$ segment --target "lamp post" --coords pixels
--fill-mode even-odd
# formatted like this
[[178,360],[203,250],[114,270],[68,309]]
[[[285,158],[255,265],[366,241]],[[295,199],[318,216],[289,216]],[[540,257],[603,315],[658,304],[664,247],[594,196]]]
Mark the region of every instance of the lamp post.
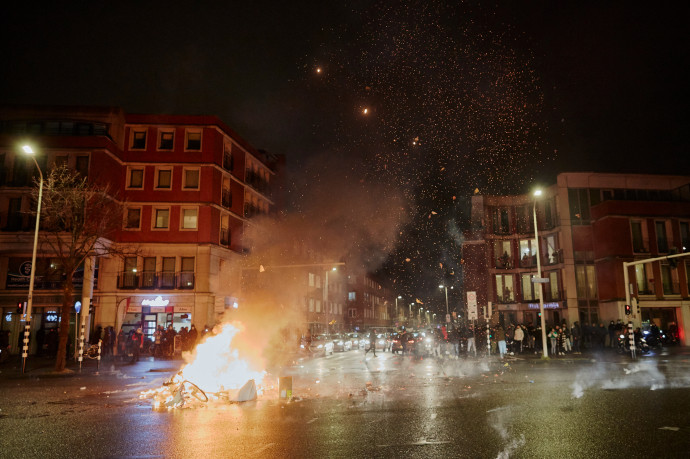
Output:
[[33,148],[29,145],[25,145],[21,148],[26,154],[30,155],[39,173],[39,191],[37,205],[35,228],[33,246],[31,268],[29,290],[28,294],[24,337],[22,351],[22,373],[25,373],[25,366],[28,355],[31,317],[32,313],[33,293],[35,278],[36,259],[38,236],[39,232],[42,195],[43,181],[43,174],[35,158]]
[[542,195],[542,190],[538,189],[533,192],[534,197],[533,214],[535,239],[536,245],[537,273],[537,281],[539,297],[540,318],[542,339],[542,349],[543,353],[542,358],[548,359],[544,310],[543,295],[543,291],[541,273],[540,251],[539,246],[536,209],[537,198]]
[[399,317],[398,310],[398,299],[402,299],[402,296],[398,295],[395,300],[395,320],[397,324],[397,322]]
[[421,328],[422,320],[422,313],[424,309],[425,308],[420,308],[419,310],[418,317],[419,325]]

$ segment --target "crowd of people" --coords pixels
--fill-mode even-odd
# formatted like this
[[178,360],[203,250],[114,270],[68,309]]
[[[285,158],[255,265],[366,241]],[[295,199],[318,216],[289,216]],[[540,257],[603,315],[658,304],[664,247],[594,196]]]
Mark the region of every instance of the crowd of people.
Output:
[[[489,327],[487,340],[487,328],[471,325],[447,328],[442,326],[426,334],[432,339],[432,356],[449,355],[458,357],[463,354],[477,356],[478,352],[484,352],[489,347],[492,354],[497,354],[501,357],[525,353],[539,354],[543,352],[542,343],[542,330],[540,324],[530,323],[526,325],[521,323],[506,325],[496,324]],[[622,321],[611,321],[607,327],[602,323],[594,324],[575,322],[569,327],[565,321],[560,324],[548,325],[546,330],[547,344],[547,354],[551,356],[563,356],[569,354],[581,354],[584,350],[593,351],[618,347],[618,335],[625,333],[626,328]],[[406,344],[408,331],[402,332],[402,342]]]

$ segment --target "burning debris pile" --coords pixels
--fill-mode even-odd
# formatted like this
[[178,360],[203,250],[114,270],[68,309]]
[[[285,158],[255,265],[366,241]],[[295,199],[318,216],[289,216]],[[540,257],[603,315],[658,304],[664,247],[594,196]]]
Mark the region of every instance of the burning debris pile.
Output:
[[153,408],[176,408],[189,407],[210,401],[235,402],[254,400],[261,392],[261,386],[257,386],[256,381],[262,382],[266,374],[264,370],[255,370],[251,362],[241,357],[238,347],[232,343],[237,334],[243,332],[243,325],[237,321],[220,325],[214,329],[214,334],[199,344],[188,358],[189,363],[160,387],[141,393],[140,399],[153,399]]

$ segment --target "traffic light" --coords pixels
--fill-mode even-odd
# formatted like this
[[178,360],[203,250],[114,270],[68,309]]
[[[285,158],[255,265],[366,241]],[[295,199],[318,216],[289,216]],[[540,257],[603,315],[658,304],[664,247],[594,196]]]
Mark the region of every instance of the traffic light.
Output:
[[22,315],[23,315],[23,302],[19,301],[17,305],[17,314]]
[[627,305],[626,303],[625,308],[625,315],[630,315],[632,314],[632,310],[631,305]]

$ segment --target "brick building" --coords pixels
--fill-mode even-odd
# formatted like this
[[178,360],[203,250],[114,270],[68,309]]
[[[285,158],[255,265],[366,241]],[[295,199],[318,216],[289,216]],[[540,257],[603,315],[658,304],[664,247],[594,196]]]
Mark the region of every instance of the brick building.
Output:
[[[634,174],[564,173],[557,176],[557,183],[545,189],[536,202],[542,274],[548,281],[543,287],[547,323],[569,322],[606,323],[611,320],[632,320],[637,326],[648,327],[653,321],[663,329],[678,327],[681,340],[689,345],[690,309],[690,257],[667,259],[628,267],[633,301],[632,316],[625,316],[625,292],[623,263],[690,251],[689,229],[690,221],[690,177]],[[485,196],[478,194],[472,197],[471,228],[467,231],[463,249],[465,291],[476,291],[480,306],[492,302],[496,320],[515,323],[537,322],[539,307],[538,287],[531,279],[536,276],[536,245],[533,223],[535,199],[532,195],[506,196]]]
[[[37,147],[36,157],[44,174],[56,163],[66,163],[92,180],[111,183],[124,199],[126,207],[122,228],[114,242],[135,245],[141,255],[124,259],[106,258],[93,260],[94,285],[83,285],[77,280],[75,301],[94,299],[95,309],[93,323],[128,328],[142,326],[148,335],[159,325],[173,325],[176,329],[194,324],[199,328],[213,323],[220,314],[241,300],[239,265],[244,249],[243,235],[253,216],[273,213],[281,190],[284,158],[255,149],[215,116],[134,115],[117,108],[75,107],[3,107],[0,111],[0,301],[3,310],[1,327],[15,337],[19,326],[17,303],[26,300],[33,238],[33,222],[30,216],[30,189],[35,172],[33,164],[20,151],[21,142],[29,141]],[[43,282],[37,271],[32,332],[56,327],[60,305],[60,289],[57,283]],[[39,253],[39,261],[50,255]]]

